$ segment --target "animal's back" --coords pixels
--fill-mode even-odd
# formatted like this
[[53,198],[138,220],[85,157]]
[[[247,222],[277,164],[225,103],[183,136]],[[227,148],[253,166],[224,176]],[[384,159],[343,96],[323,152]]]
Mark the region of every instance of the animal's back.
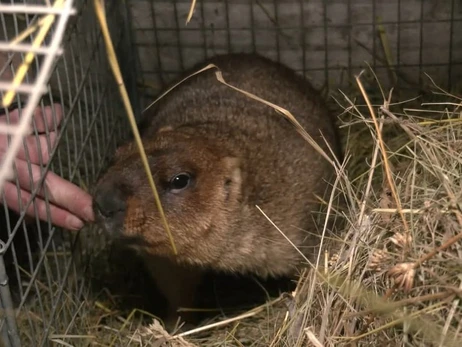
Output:
[[[223,125],[225,132],[232,128],[236,128],[252,130],[254,136],[262,135],[267,137],[280,130],[293,132],[292,128],[283,117],[268,106],[249,97],[219,82],[215,74],[217,69],[213,68],[189,78],[171,91],[159,101],[156,114],[149,122],[151,128],[155,130],[166,124],[172,124],[183,125],[202,122],[210,122]],[[288,110],[294,115],[307,132],[318,139],[321,132],[333,146],[334,150],[339,154],[339,146],[335,129],[332,125],[333,119],[318,91],[314,89],[310,83],[290,69],[285,66],[258,55],[238,53],[215,56],[189,70],[185,75],[192,74],[210,63],[217,66],[223,74],[225,81],[231,85]],[[261,112],[265,113],[271,117],[261,116]],[[241,111],[247,108],[246,113]],[[282,125],[277,128],[275,124]]]

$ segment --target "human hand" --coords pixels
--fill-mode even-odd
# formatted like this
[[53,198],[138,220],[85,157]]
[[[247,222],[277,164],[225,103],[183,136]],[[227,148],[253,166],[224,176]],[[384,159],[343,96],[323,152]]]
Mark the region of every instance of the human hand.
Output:
[[[6,202],[8,207],[18,213],[21,213],[20,198],[23,206],[27,203],[31,196],[31,192],[35,187],[40,179],[43,171],[40,166],[46,164],[50,158],[50,153],[56,143],[57,137],[56,130],[62,120],[62,107],[58,104],[54,104],[55,116],[54,118],[51,106],[44,107],[44,114],[41,107],[36,108],[33,115],[39,136],[31,134],[25,137],[25,145],[20,148],[14,161],[17,180],[21,189],[19,193],[16,184],[9,181],[4,183],[4,198],[0,203]],[[26,215],[33,217],[37,215],[40,220],[49,221],[57,226],[73,230],[78,230],[84,225],[84,221],[93,222],[92,200],[89,194],[77,186],[52,172],[48,172],[41,188],[37,193],[35,200],[27,209]],[[7,134],[0,134],[0,159],[4,156],[8,148]],[[17,124],[19,120],[19,110],[15,109],[9,113],[10,124]],[[0,118],[0,123],[6,124],[7,120],[4,113]],[[46,188],[49,205],[44,200],[45,192]],[[30,164],[27,162],[26,151],[27,146]],[[49,137],[45,133],[45,129],[49,129]],[[46,210],[49,206],[49,216]]]

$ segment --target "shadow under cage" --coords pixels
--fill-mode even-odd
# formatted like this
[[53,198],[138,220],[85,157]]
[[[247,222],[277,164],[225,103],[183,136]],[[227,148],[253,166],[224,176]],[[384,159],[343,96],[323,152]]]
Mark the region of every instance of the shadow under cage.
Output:
[[[23,112],[31,95],[39,86],[33,84],[40,73],[50,74],[35,112],[52,115],[52,121],[43,132],[42,141],[38,141],[40,130],[34,117],[32,118],[33,132],[26,141],[29,147],[36,146],[40,151],[51,154],[49,162],[44,162],[40,155],[40,163],[34,167],[41,174],[32,180],[29,199],[22,199],[21,212],[28,206],[37,209],[36,202],[39,194],[44,194],[39,198],[49,202],[50,197],[42,187],[44,174],[49,171],[89,191],[119,142],[129,134],[125,113],[116,82],[109,67],[105,45],[98,20],[95,13],[94,2],[85,0],[61,1],[62,7],[55,11],[47,1],[2,1],[0,13],[1,26],[0,30],[2,43],[7,44],[29,29],[22,43],[30,44],[35,41],[47,15],[56,14],[55,21],[30,66],[21,85],[33,85],[34,88],[19,90],[10,108],[2,108],[1,116],[7,124],[13,115]],[[0,258],[0,300],[2,311],[0,322],[1,335],[5,346],[44,346],[53,344],[56,334],[73,334],[79,323],[79,316],[85,313],[86,307],[82,305],[89,287],[82,273],[89,260],[84,256],[106,246],[96,230],[67,231],[52,225],[49,216],[45,222],[10,209],[3,194],[0,216],[1,243]],[[126,8],[119,2],[106,2],[106,14],[111,35],[132,103],[137,114],[136,82]],[[28,51],[1,46],[1,81],[11,83]],[[65,24],[65,31],[58,46],[62,49],[50,71],[44,71],[44,61],[56,36],[59,19],[66,6],[70,6],[74,11]],[[20,194],[20,183],[16,176],[10,183]],[[57,134],[56,146],[51,147],[50,134]],[[2,88],[3,97],[8,89]],[[29,164],[28,170],[35,169]]]

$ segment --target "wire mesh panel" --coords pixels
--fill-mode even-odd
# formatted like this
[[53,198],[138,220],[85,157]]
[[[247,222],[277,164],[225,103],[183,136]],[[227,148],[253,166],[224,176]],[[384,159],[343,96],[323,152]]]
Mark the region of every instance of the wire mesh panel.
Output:
[[169,81],[181,71],[209,56],[229,52],[256,52],[282,62],[304,74],[317,86],[325,85],[334,90],[349,86],[353,76],[366,66],[367,61],[374,68],[382,83],[397,87],[420,88],[427,72],[443,87],[451,87],[460,79],[462,62],[462,37],[456,33],[462,31],[462,7],[460,1],[416,0],[407,1],[347,0],[324,1],[320,0],[291,0],[225,1],[207,0],[197,1],[191,22],[186,25],[186,20],[191,4],[189,0],[160,1],[140,0],[127,2],[133,19],[134,41],[140,57],[140,68],[148,86],[152,90]]
[[[43,43],[39,47],[19,91],[15,98],[16,103],[8,109],[1,108],[1,116],[7,125],[17,114],[21,120],[31,111],[32,130],[19,148],[25,148],[27,168],[30,176],[30,196],[20,198],[20,191],[24,184],[18,175],[13,175],[8,184],[14,188],[21,205],[18,211],[10,207],[3,194],[1,209],[0,300],[4,314],[0,315],[0,330],[6,346],[43,346],[59,340],[63,343],[73,343],[58,335],[71,335],[76,332],[81,315],[85,314],[84,300],[88,287],[81,272],[91,248],[104,247],[104,243],[98,243],[97,231],[84,229],[79,232],[71,232],[58,228],[51,223],[49,202],[54,198],[47,193],[45,174],[50,171],[86,190],[90,188],[118,143],[129,133],[117,86],[108,65],[104,42],[94,10],[93,1],[57,1],[62,3],[61,9],[52,8],[53,1],[17,1],[3,2],[1,8],[0,46],[2,89],[4,97],[8,81],[18,75],[19,67],[27,58],[26,53],[10,47],[12,40],[27,29],[24,42],[34,42],[40,29],[30,30],[35,25],[39,28],[47,14],[54,13],[58,15]],[[106,13],[112,36],[129,88],[136,82],[132,68],[125,8],[112,1],[107,4]],[[46,218],[30,217],[24,212],[27,207],[38,216],[38,199],[46,201],[44,212]],[[37,147],[41,153],[48,153],[49,159],[41,157],[36,166],[31,158]],[[75,10],[72,17],[64,21],[62,7]],[[30,93],[42,87],[43,94],[34,99]],[[56,61],[49,50],[53,45],[60,56]],[[129,91],[135,106],[134,90]],[[18,163],[14,162],[15,173],[19,172]],[[38,121],[37,115],[49,121]]]

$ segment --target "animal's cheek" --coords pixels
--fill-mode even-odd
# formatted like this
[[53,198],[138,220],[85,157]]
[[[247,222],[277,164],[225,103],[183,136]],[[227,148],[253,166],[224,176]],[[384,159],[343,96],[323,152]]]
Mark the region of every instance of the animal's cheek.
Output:
[[[143,243],[157,252],[161,252],[170,241],[156,204],[151,192],[151,195],[144,195],[127,198],[127,206],[124,224],[124,235],[128,237],[135,237],[141,240]],[[169,208],[165,204],[161,195],[161,203],[170,229],[173,235],[176,229],[176,220],[169,218]]]
[[195,210],[195,206],[200,206],[203,202],[203,195],[200,190],[195,187],[191,188],[187,188],[181,191],[173,192],[172,191],[166,192],[160,195],[161,202],[164,209],[165,214],[171,217],[178,216],[178,214],[186,214],[190,213]]
[[133,236],[142,237],[146,229],[148,229],[147,223],[146,213],[145,211],[147,207],[145,203],[136,198],[127,198],[127,204],[124,223],[124,229],[123,233],[127,236]]

